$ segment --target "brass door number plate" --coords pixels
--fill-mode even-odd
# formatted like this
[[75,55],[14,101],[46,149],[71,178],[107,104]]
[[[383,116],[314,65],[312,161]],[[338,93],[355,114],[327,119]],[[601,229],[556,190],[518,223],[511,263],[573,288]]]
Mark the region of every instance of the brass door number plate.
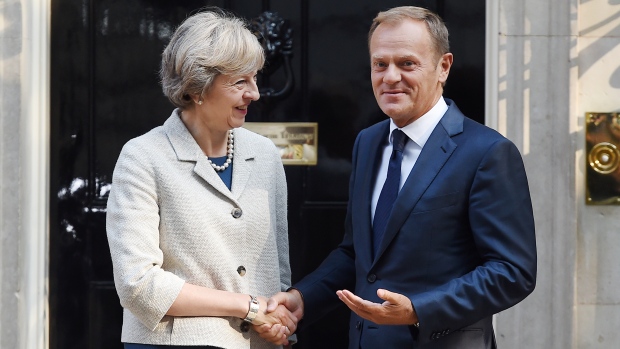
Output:
[[269,122],[246,122],[243,127],[266,137],[273,141],[280,153],[282,161],[284,165],[316,165],[318,154],[318,124],[310,122],[285,122],[281,123]]

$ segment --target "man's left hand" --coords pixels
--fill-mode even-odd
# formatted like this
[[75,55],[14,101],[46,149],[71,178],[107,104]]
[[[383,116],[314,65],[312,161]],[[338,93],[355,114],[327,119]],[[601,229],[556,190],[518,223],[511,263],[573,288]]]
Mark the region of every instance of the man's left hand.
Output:
[[359,297],[347,290],[340,290],[336,292],[339,298],[354,312],[361,317],[365,319],[381,325],[412,325],[418,322],[417,315],[409,298],[401,294],[396,293],[383,289],[379,289],[376,294],[385,301],[382,304],[370,302]]

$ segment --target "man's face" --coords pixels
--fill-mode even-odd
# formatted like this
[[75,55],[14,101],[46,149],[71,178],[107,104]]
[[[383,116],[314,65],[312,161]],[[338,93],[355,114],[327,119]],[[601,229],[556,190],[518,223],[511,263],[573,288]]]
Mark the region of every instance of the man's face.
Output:
[[377,27],[370,40],[371,72],[371,78],[374,94],[379,106],[385,114],[392,118],[397,126],[404,127],[423,115],[432,108],[443,92],[442,83],[446,81],[452,61],[452,54],[447,53],[440,57],[435,52],[425,23],[421,21],[405,20],[399,23],[392,24],[382,23]]

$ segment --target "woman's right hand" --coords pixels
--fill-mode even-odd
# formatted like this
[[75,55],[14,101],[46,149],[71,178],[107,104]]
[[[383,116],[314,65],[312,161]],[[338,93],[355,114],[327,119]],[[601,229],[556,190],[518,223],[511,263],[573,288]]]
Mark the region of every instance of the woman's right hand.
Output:
[[259,302],[259,311],[256,317],[253,322],[254,325],[268,324],[271,325],[280,324],[289,328],[292,334],[295,331],[298,320],[296,316],[289,311],[286,307],[282,305],[278,305],[274,311],[267,313],[267,307],[268,299],[264,297],[260,296],[256,298],[258,298]]
[[268,299],[264,297],[258,297],[259,303],[259,312],[253,322],[255,330],[259,327],[264,331],[269,327],[271,335],[268,340],[273,343],[279,345],[288,345],[287,337],[295,332],[298,320],[296,316],[291,313],[284,305],[278,305],[275,310],[269,313],[266,313]]

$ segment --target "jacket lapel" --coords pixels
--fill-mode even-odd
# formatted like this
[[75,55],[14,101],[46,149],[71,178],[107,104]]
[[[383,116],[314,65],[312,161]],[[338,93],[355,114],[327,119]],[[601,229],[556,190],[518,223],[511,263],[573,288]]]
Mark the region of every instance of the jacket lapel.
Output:
[[439,172],[457,147],[456,143],[451,138],[451,137],[462,132],[464,115],[458,109],[451,100],[446,99],[449,108],[431,134],[401,190],[394,204],[391,215],[388,221],[383,239],[377,255],[375,261],[379,259],[387,247],[398,232],[411,212],[426,190],[431,184]]
[[231,187],[233,198],[238,199],[239,198],[246,186],[255,163],[255,152],[247,135],[248,131],[242,128],[238,128],[234,130],[234,147],[233,170],[232,183]]
[[388,140],[389,126],[389,119],[379,124],[376,128],[368,129],[368,134],[363,135],[364,139],[360,139],[360,143],[357,155],[356,173],[360,176],[361,188],[359,192],[361,196],[354,199],[352,211],[356,213],[358,216],[353,217],[353,233],[359,235],[356,240],[360,241],[363,248],[356,249],[360,254],[360,260],[365,262],[372,263],[372,229],[371,204],[372,194],[374,190],[374,183],[380,162],[383,147]]
[[[163,126],[165,131],[176,154],[179,161],[186,161],[195,162],[194,171],[197,175],[206,181],[211,187],[230,199],[236,202],[232,194],[216,172],[212,168],[207,158],[203,153],[199,146],[187,129],[180,118],[179,109],[175,109],[170,117],[166,121]],[[233,170],[236,165],[236,161],[233,165]]]

